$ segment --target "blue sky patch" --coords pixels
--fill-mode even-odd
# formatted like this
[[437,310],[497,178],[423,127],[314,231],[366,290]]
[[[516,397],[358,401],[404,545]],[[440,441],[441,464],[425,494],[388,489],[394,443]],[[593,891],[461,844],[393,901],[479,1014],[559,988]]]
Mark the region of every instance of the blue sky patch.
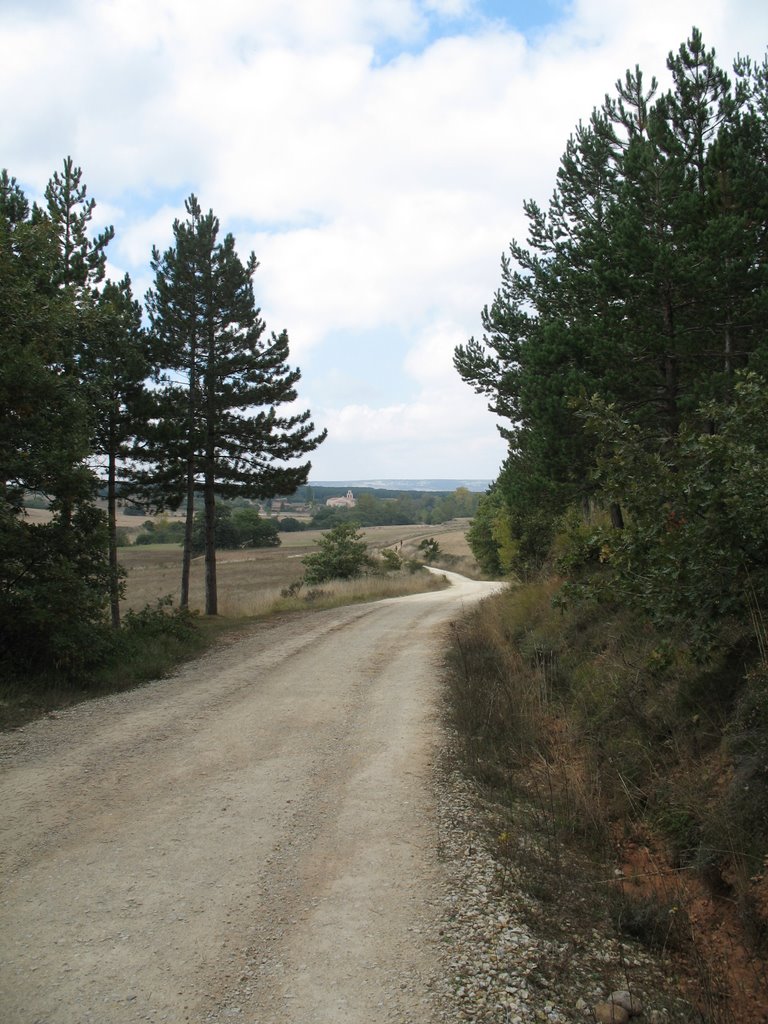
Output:
[[567,10],[568,4],[563,0],[483,0],[475,0],[466,14],[458,15],[442,14],[438,11],[423,10],[424,32],[414,39],[390,38],[380,41],[376,44],[374,65],[379,66],[384,65],[406,54],[415,55],[421,53],[439,39],[453,35],[472,35],[485,30],[490,26],[519,32],[527,36],[534,36],[541,30],[561,20]]

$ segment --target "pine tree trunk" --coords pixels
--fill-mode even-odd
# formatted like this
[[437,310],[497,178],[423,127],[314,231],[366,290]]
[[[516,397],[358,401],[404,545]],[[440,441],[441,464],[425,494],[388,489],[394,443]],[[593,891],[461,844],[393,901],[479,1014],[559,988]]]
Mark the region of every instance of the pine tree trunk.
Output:
[[667,351],[664,358],[664,404],[667,421],[667,428],[670,436],[676,436],[679,430],[679,411],[678,404],[679,382],[679,368],[677,355],[673,352],[673,345],[675,330],[672,304],[667,297],[664,302],[663,313],[665,332],[668,342]]
[[182,567],[180,601],[180,608],[188,608],[189,600],[192,541],[194,517],[194,463],[191,454],[187,462],[187,486],[185,524],[182,558]]
[[616,502],[612,502],[609,509],[612,526],[616,529],[623,530],[624,526],[623,514],[620,505]]
[[196,468],[195,451],[195,409],[197,385],[197,348],[196,341],[193,336],[190,346],[189,367],[189,388],[187,410],[187,453],[186,476],[186,509],[185,528],[182,559],[182,571],[180,601],[180,608],[189,608],[189,599],[194,513],[195,472]]
[[[205,389],[206,411],[205,463],[204,480],[205,524],[205,593],[206,615],[217,615],[216,535],[215,471],[216,467],[216,387],[217,381],[215,372],[216,362],[216,343],[214,331],[209,328],[206,374],[203,379]],[[214,305],[209,295],[209,309]]]
[[665,403],[669,434],[674,436],[678,431],[679,421],[677,399],[679,374],[677,360],[675,356],[667,354],[665,358]]
[[216,546],[215,528],[216,524],[216,510],[213,475],[211,463],[209,461],[206,467],[206,479],[204,492],[205,510],[205,601],[206,615],[218,615],[217,604]]
[[117,550],[116,507],[116,458],[114,452],[114,445],[110,443],[110,451],[108,457],[107,501],[108,507],[108,534],[110,577],[110,602],[112,626],[116,629],[120,629],[119,586]]

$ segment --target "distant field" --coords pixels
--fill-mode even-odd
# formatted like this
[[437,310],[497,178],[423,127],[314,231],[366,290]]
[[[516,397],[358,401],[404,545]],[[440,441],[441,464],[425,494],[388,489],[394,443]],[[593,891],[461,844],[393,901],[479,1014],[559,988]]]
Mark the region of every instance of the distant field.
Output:
[[[219,603],[221,614],[234,616],[256,614],[279,596],[281,590],[300,578],[303,572],[302,557],[316,550],[316,542],[323,530],[281,534],[281,546],[276,549],[260,549],[217,552]],[[118,558],[128,573],[123,609],[139,609],[167,595],[178,601],[181,565],[181,547],[177,545],[143,545],[119,548]],[[384,526],[364,528],[363,532],[373,553],[385,547],[393,547],[405,558],[414,557],[419,541],[433,536],[447,555],[460,559],[451,568],[469,575],[477,575],[478,569],[469,549],[465,536],[470,520],[454,520],[442,525]],[[204,561],[202,556],[193,560],[190,593],[190,607],[202,610],[204,603]],[[136,533],[150,517],[118,514],[117,525]],[[45,522],[51,517],[47,510],[26,509],[31,522]]]
[[[118,511],[116,518],[118,528],[125,528],[133,532],[138,532],[144,523],[155,517],[145,516],[127,515],[120,511]],[[50,511],[41,509],[29,508],[25,508],[25,514],[29,521],[35,523],[43,523],[49,521],[51,517]],[[167,513],[168,517],[172,519],[181,519],[184,517],[179,513]],[[99,507],[105,508],[105,506],[100,505]]]
[[[218,551],[217,566],[220,613],[225,616],[254,615],[279,596],[281,590],[300,578],[303,572],[302,557],[316,550],[316,542],[322,530],[281,534],[282,545],[278,548],[229,551]],[[119,560],[128,573],[124,608],[138,609],[168,594],[178,599],[181,559],[181,547],[173,545],[143,545],[119,549]],[[405,558],[413,556],[420,540],[433,536],[446,553],[462,559],[455,565],[456,571],[473,573],[477,571],[464,535],[469,521],[456,520],[439,526],[388,526],[365,528],[363,532],[372,551],[392,546]],[[190,594],[190,606],[202,610],[204,601],[204,560],[202,556],[193,560]]]

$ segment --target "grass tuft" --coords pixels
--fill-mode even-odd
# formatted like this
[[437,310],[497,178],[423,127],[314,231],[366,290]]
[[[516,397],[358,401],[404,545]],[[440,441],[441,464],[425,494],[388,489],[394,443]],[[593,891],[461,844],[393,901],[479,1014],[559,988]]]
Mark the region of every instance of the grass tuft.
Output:
[[[448,713],[459,740],[467,768],[493,803],[527,814],[556,862],[562,842],[606,857],[608,877],[638,836],[651,837],[660,868],[635,891],[607,884],[602,898],[617,931],[659,950],[683,952],[695,962],[703,993],[723,988],[713,960],[692,923],[705,900],[740,936],[733,954],[753,966],[768,946],[768,675],[749,624],[730,624],[727,639],[705,664],[693,657],[685,641],[661,635],[632,613],[613,606],[559,601],[559,581],[521,585],[485,602],[455,626],[448,661]],[[719,1008],[712,1021],[728,1020],[721,1001],[708,1000]],[[530,870],[530,890],[536,896],[538,865]],[[516,864],[525,866],[525,851],[517,851]],[[502,823],[501,833],[512,834],[513,824]]]

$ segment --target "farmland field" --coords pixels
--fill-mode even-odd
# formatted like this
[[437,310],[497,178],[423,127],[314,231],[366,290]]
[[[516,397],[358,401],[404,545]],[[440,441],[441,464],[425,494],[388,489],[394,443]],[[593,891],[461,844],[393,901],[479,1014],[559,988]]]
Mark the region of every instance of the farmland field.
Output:
[[[281,547],[217,552],[217,567],[220,614],[235,617],[259,614],[280,596],[280,591],[299,579],[303,572],[302,558],[316,550],[316,543],[323,530],[281,534]],[[118,558],[128,573],[123,609],[138,609],[167,595],[178,596],[181,562],[181,546],[168,544],[121,547]],[[434,526],[419,525],[370,527],[362,530],[373,553],[386,547],[395,548],[405,559],[413,556],[421,539],[434,537],[444,552],[461,560],[450,566],[460,572],[476,574],[477,568],[472,558],[464,535],[468,525],[467,520],[455,520],[450,523]],[[203,610],[204,560],[201,555],[193,560],[190,593],[190,607]],[[426,588],[415,581],[407,586],[406,590]],[[384,589],[381,596],[388,596]]]

